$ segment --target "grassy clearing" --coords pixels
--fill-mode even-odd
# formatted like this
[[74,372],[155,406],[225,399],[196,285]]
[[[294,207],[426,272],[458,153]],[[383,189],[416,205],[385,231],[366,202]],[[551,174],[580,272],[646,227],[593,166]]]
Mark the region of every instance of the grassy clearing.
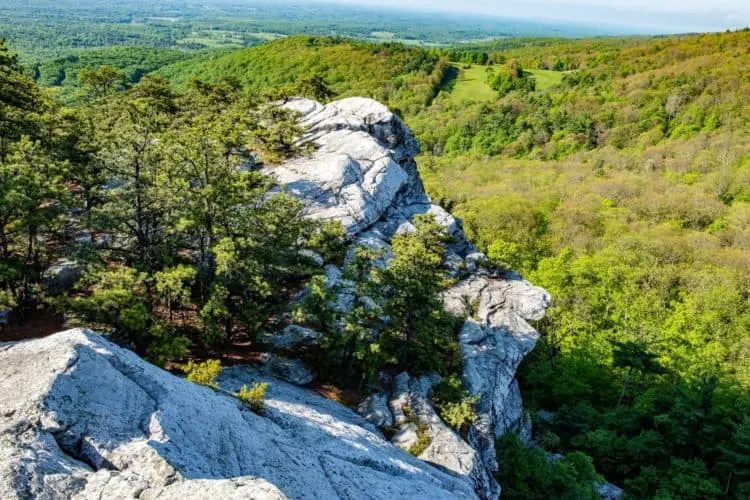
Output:
[[544,70],[536,69],[538,70],[529,70],[525,72],[532,74],[536,81],[536,90],[544,90],[561,84],[563,77],[567,72]]
[[497,93],[491,88],[487,82],[487,66],[477,65],[473,65],[469,68],[465,68],[460,64],[456,64],[455,67],[459,70],[458,75],[450,95],[455,101],[476,101],[485,100],[490,101],[497,98]]

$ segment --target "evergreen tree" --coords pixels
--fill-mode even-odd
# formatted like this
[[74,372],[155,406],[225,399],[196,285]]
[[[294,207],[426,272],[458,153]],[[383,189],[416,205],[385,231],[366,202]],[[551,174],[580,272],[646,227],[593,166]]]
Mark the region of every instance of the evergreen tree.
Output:
[[397,235],[392,240],[393,256],[385,269],[383,281],[388,290],[388,300],[385,309],[389,322],[382,339],[385,351],[394,355],[400,365],[407,362],[410,369],[418,371],[432,369],[448,373],[457,368],[458,362],[455,319],[443,312],[439,296],[446,277],[443,265],[444,246],[448,239],[446,231],[431,215],[419,215],[414,218],[415,230]]

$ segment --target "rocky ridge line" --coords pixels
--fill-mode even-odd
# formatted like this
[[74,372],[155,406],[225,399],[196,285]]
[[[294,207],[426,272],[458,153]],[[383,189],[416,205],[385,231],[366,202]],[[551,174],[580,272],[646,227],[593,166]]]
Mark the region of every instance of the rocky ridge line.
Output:
[[[435,377],[401,374],[390,382],[388,393],[375,394],[363,406],[363,413],[371,423],[339,404],[269,376],[266,370],[249,366],[226,369],[219,382],[229,392],[257,380],[271,380],[266,416],[255,415],[229,395],[194,385],[162,371],[89,331],[77,330],[30,342],[0,345],[0,498],[45,498],[192,498],[217,496],[227,498],[496,498],[501,490],[492,477],[497,467],[494,451],[494,438],[509,430],[529,432],[514,374],[524,355],[533,348],[538,335],[527,321],[542,318],[550,297],[515,274],[483,269],[484,257],[466,240],[459,221],[432,202],[425,192],[414,161],[419,145],[407,127],[382,105],[369,99],[351,98],[325,105],[297,98],[286,105],[299,112],[308,131],[302,140],[317,144],[313,154],[264,168],[287,190],[304,201],[307,217],[342,222],[353,243],[387,250],[395,233],[411,230],[414,215],[431,212],[456,240],[447,250],[446,265],[459,284],[444,293],[445,308],[466,319],[459,338],[464,364],[464,382],[471,392],[480,393],[479,418],[465,441],[438,418],[429,400]],[[430,443],[418,460],[389,443],[375,426],[391,421],[406,448],[410,438],[416,419],[428,433]],[[283,341],[315,342],[315,333],[291,330]],[[324,270],[334,281],[342,271],[328,264]],[[403,413],[407,404],[412,417]],[[339,306],[347,308],[345,296]]]
[[[419,151],[418,142],[401,120],[381,104],[369,99],[349,98],[326,105],[303,99],[293,99],[285,106],[302,114],[301,124],[309,129],[301,142],[313,142],[317,150],[310,156],[266,169],[290,192],[305,202],[307,215],[316,219],[340,221],[353,240],[352,247],[359,245],[380,249],[389,254],[391,240],[396,233],[413,230],[412,219],[416,214],[431,213],[446,228],[455,241],[447,249],[445,263],[451,275],[461,281],[443,294],[446,310],[466,320],[459,337],[464,365],[463,379],[468,391],[482,396],[478,405],[479,418],[470,430],[468,444],[437,418],[429,400],[432,387],[427,378],[410,379],[408,373],[396,377],[390,394],[377,393],[362,405],[364,415],[373,415],[373,423],[393,422],[398,430],[393,442],[407,449],[415,442],[414,422],[405,422],[398,406],[408,404],[422,424],[426,426],[431,443],[419,457],[470,478],[481,498],[496,498],[501,490],[491,474],[498,469],[494,445],[496,438],[509,430],[519,432],[524,439],[530,440],[530,422],[525,418],[519,389],[514,377],[520,362],[534,347],[539,334],[527,321],[542,319],[551,297],[543,290],[533,286],[516,274],[482,268],[486,259],[466,238],[460,221],[432,202],[426,193],[418,173],[415,158]],[[342,270],[330,265],[325,268],[330,283],[336,283]],[[339,302],[345,310],[348,302],[344,296]]]

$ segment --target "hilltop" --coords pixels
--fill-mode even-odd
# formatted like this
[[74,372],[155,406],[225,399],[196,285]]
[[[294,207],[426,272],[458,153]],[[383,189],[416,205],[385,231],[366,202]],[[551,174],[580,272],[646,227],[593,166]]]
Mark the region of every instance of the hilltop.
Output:
[[428,105],[446,78],[449,65],[439,51],[408,47],[398,44],[372,44],[340,38],[299,36],[293,36],[254,47],[220,56],[170,65],[159,70],[156,74],[164,77],[178,87],[185,87],[193,78],[205,81],[233,80],[255,93],[263,93],[279,87],[293,85],[306,78],[317,77],[322,79],[334,97],[360,96],[374,98],[403,113],[412,114]]

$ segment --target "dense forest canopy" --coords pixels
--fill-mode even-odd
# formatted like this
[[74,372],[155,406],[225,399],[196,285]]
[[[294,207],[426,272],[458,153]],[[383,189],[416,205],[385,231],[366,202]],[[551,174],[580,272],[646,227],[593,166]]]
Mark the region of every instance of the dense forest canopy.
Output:
[[[748,498],[750,489],[750,179],[750,31],[655,38],[509,38],[477,43],[486,34],[456,32],[442,39],[426,25],[421,35],[397,23],[375,37],[354,26],[335,33],[369,39],[385,36],[388,43],[374,44],[337,37],[291,36],[261,44],[263,40],[301,31],[298,18],[208,26],[204,19],[163,10],[134,22],[125,6],[107,10],[95,2],[85,16],[67,26],[60,21],[71,10],[46,8],[50,22],[29,23],[35,11],[20,9],[13,26],[0,24],[23,55],[19,60],[4,44],[0,50],[0,302],[20,322],[40,308],[53,308],[71,319],[97,323],[157,362],[179,357],[196,346],[214,346],[260,332],[282,312],[300,316],[332,339],[311,359],[333,382],[358,386],[384,366],[401,366],[407,358],[422,368],[457,374],[456,325],[441,312],[436,297],[446,281],[439,268],[444,235],[431,219],[420,220],[418,232],[394,243],[395,257],[385,270],[373,265],[379,256],[363,249],[345,270],[393,321],[383,326],[381,315],[360,307],[345,317],[332,316],[325,306],[331,293],[299,252],[307,248],[339,260],[344,237],[339,227],[311,225],[300,217],[297,201],[274,192],[272,182],[247,166],[296,154],[294,118],[270,103],[297,93],[323,100],[359,94],[379,99],[400,113],[421,140],[420,172],[433,199],[462,218],[469,237],[499,267],[516,269],[554,296],[554,307],[537,326],[543,337],[519,374],[525,403],[534,419],[537,444],[564,457],[552,464],[541,449],[526,449],[509,437],[498,443],[499,458],[515,467],[502,470],[498,479],[510,498],[586,498],[598,474],[621,486],[633,498]],[[46,291],[43,271],[60,257],[86,263],[80,288],[61,298]],[[456,383],[445,412],[471,419],[471,399]],[[284,311],[299,276],[306,276],[312,292],[295,311]],[[413,47],[391,42],[411,36],[424,44],[476,40],[449,48]],[[365,331],[383,328],[382,342],[373,347]],[[317,20],[302,31],[330,34]],[[384,287],[400,293],[377,295]],[[418,348],[429,337],[432,349]]]
[[213,58],[172,64],[161,69],[157,72],[178,87],[183,86],[192,79],[211,81],[227,78],[232,78],[257,95],[284,86],[293,85],[306,78],[317,76],[323,80],[333,94],[339,97],[354,96],[371,97],[389,104],[392,109],[412,114],[426,108],[448,76],[449,66],[444,56],[435,49],[408,48],[402,45],[389,43],[377,45],[337,38],[294,36],[279,41]]
[[[582,452],[592,457],[599,473],[623,486],[633,498],[742,498],[748,494],[746,466],[747,433],[750,378],[750,191],[750,100],[750,31],[650,40],[533,41],[527,46],[489,44],[478,51],[449,53],[462,72],[483,59],[504,69],[513,64],[547,88],[499,88],[496,97],[457,99],[452,91],[437,96],[430,107],[409,120],[423,142],[422,174],[429,192],[463,219],[469,235],[497,264],[517,269],[552,293],[556,304],[539,326],[543,340],[522,367],[520,378],[526,405],[536,413],[538,439],[549,451]],[[455,82],[460,85],[491,85],[494,69],[484,82]]]

